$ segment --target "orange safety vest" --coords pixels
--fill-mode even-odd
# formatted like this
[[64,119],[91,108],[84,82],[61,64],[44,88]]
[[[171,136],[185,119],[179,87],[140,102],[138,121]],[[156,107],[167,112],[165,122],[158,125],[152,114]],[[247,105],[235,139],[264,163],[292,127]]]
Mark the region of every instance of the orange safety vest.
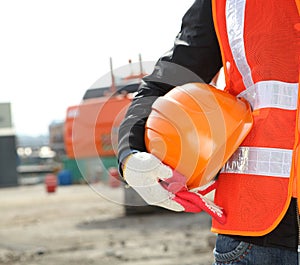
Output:
[[282,219],[288,208],[293,192],[293,185],[297,188],[294,196],[300,197],[300,132],[299,93],[300,19],[297,7],[299,0],[266,0],[262,1],[246,0],[213,0],[213,13],[215,26],[221,49],[226,82],[226,90],[233,95],[247,99],[252,106],[254,122],[252,130],[232,157],[227,162],[220,173],[218,186],[215,196],[215,203],[223,207],[227,214],[227,222],[223,225],[213,220],[212,227],[213,232],[226,234],[258,236],[266,234],[274,229]]

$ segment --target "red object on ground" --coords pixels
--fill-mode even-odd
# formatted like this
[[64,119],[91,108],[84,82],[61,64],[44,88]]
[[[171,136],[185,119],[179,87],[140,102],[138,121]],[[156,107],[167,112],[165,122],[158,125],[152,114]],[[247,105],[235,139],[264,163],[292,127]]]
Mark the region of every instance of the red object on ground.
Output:
[[109,175],[109,186],[112,187],[119,187],[121,183],[119,179],[119,173],[117,169],[118,168],[112,167],[108,169]]
[[57,179],[56,175],[52,174],[47,174],[45,177],[44,184],[45,182],[46,189],[48,193],[52,193],[56,191],[57,185]]

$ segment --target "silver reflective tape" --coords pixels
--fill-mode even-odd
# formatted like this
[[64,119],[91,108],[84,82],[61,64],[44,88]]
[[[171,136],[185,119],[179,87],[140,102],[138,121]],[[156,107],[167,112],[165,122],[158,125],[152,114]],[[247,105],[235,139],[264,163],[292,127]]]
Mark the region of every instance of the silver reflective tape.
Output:
[[269,148],[249,147],[239,147],[235,153],[231,157],[227,162],[222,169],[221,173],[227,173],[248,174],[265,176],[280,177],[289,178],[292,161],[292,150],[284,149]]
[[244,42],[244,21],[246,0],[226,0],[226,15],[227,33],[232,54],[237,67],[243,78],[244,85],[247,88],[253,85],[253,82],[251,74],[251,70],[248,64],[246,57]]
[[249,88],[239,94],[238,97],[242,97],[246,99],[251,105],[253,110],[264,108],[278,108],[290,110],[294,110],[297,109],[298,85],[298,83],[288,83],[277,81],[262,81],[255,84]]

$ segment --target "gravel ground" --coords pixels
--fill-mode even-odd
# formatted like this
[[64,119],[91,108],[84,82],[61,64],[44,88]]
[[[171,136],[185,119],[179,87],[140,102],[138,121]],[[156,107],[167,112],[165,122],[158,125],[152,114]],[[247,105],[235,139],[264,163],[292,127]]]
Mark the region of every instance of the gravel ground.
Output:
[[206,213],[194,214],[165,212],[131,216],[125,216],[122,204],[124,194],[122,187],[112,188],[102,184],[95,185],[93,190],[87,185],[59,186],[55,193],[47,193],[43,184],[14,187],[0,189],[0,264],[19,265],[94,265],[121,265],[125,264],[140,265],[211,265],[213,261],[212,251],[216,236],[210,232],[210,218]]

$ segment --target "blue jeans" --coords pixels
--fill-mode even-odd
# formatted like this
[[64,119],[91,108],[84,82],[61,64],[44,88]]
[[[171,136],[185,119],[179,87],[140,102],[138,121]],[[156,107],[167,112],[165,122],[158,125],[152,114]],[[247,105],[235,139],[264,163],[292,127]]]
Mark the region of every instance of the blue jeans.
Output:
[[236,240],[224,235],[218,235],[216,243],[216,246],[214,250],[215,262],[213,265],[223,265],[227,264],[236,265],[298,265],[297,252],[286,249],[282,249],[269,247],[264,247]]

